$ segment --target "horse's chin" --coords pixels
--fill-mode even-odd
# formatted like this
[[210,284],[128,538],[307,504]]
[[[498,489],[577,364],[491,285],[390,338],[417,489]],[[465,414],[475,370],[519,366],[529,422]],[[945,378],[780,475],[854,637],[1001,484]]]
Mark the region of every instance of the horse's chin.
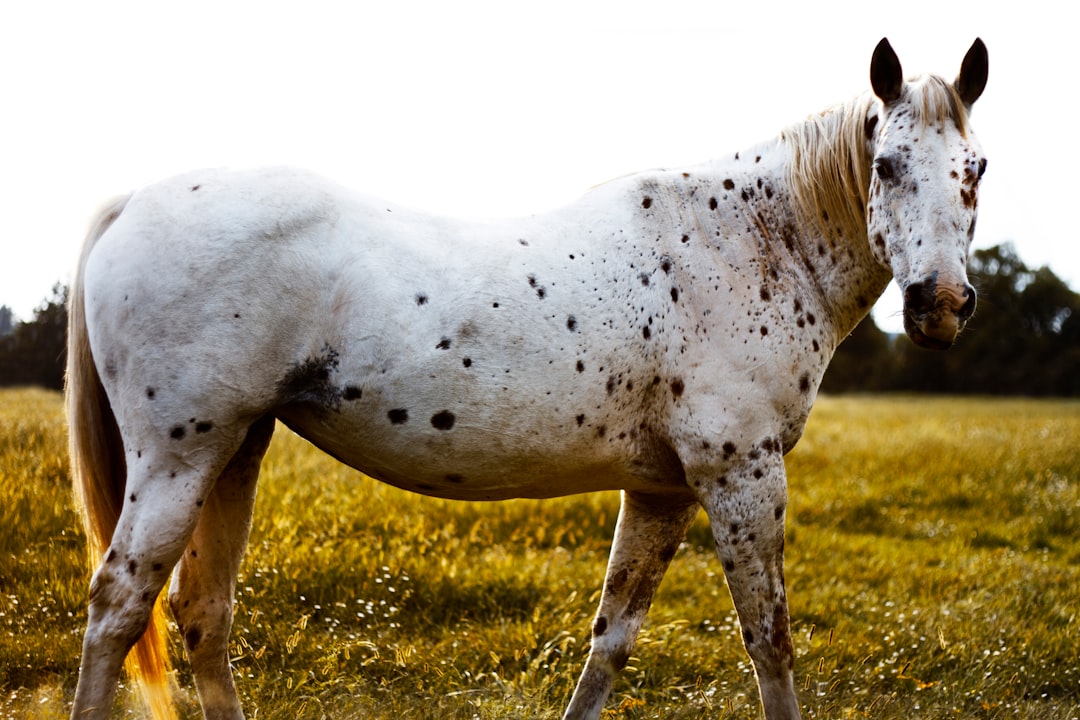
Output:
[[941,351],[947,350],[952,347],[963,326],[961,322],[930,323],[926,321],[919,321],[913,318],[909,314],[905,314],[904,321],[905,332],[914,344],[921,348],[930,350]]

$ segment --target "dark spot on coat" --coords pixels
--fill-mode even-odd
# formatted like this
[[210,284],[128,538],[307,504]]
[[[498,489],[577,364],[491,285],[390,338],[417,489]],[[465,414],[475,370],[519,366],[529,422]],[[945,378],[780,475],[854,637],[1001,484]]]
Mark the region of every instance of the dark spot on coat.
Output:
[[528,247],[530,243],[526,240],[522,238],[523,239],[518,239],[519,246],[520,245],[524,247]]
[[189,651],[190,652],[196,648],[202,639],[201,632],[198,627],[193,626],[184,633],[184,638],[185,644]]
[[689,242],[689,235],[685,234],[681,236],[681,242],[685,244]]
[[597,428],[596,433],[597,437],[601,438],[605,437],[607,430],[606,425],[602,425]]
[[146,393],[146,397],[151,400],[155,398],[156,392],[154,388],[147,388]]
[[578,427],[584,426],[583,425],[585,420],[585,415],[583,414],[578,414],[575,419]]
[[128,500],[133,503],[137,501],[137,497],[133,492],[131,495],[130,493]]
[[763,337],[768,335],[768,328],[765,326],[761,326],[760,329],[760,333]]
[[454,414],[448,410],[443,410],[432,416],[430,421],[433,427],[440,430],[447,431],[453,428],[456,421],[456,418]]
[[646,209],[650,208],[652,204],[652,200],[649,196],[645,196],[642,201],[641,206]]
[[731,441],[727,441],[722,444],[722,449],[726,456],[730,456],[734,455],[737,449],[735,445]]
[[170,437],[175,440],[179,440],[184,438],[186,434],[185,428],[181,425],[176,425],[178,426],[174,426],[170,432]]
[[776,520],[780,520],[784,513],[785,509],[783,505],[777,505],[774,510],[774,517]]
[[677,378],[671,381],[670,386],[672,393],[675,397],[680,397],[684,392],[685,388],[683,380],[681,378]]
[[767,302],[771,300],[771,294],[767,287],[761,286],[759,295],[761,299]]
[[129,574],[134,575],[137,573],[138,566],[135,560],[129,560],[127,566]]
[[447,337],[443,337],[436,346],[436,350],[437,349],[445,350],[451,348],[451,339]]
[[596,637],[602,636],[606,631],[608,624],[606,617],[602,616],[596,617],[593,627],[593,636]]
[[752,645],[754,642],[754,636],[751,630],[747,629],[744,629],[743,634],[744,643],[747,645]]
[[196,434],[204,434],[212,430],[213,426],[211,422],[204,421],[202,422],[198,422],[195,427]]
[[639,276],[642,285],[646,287],[650,285],[650,279],[647,273],[642,272]]
[[866,119],[864,126],[865,135],[868,140],[872,139],[874,132],[879,120],[878,116],[874,115]]
[[806,393],[810,390],[810,378],[808,373],[803,373],[799,379],[799,388],[801,392]]
[[353,401],[361,399],[362,395],[362,390],[355,386],[346,386],[343,393],[344,400]]
[[331,372],[336,370],[340,362],[338,352],[327,344],[319,354],[313,354],[303,361],[294,363],[277,385],[277,396],[285,403],[310,403],[324,408],[338,409],[341,401],[341,390],[330,383]]
[[585,370],[585,366],[583,362],[584,361],[578,360],[576,363],[575,367],[576,371],[580,373],[584,371]]
[[728,178],[723,181],[723,187],[727,190],[732,190],[735,188],[735,184],[732,179]]
[[467,368],[471,367],[472,363],[472,362],[471,358],[465,357],[467,358],[463,358],[462,362],[464,367]]
[[191,192],[195,192],[199,190],[201,188],[201,184],[197,184],[193,186],[190,189]]
[[643,327],[642,332],[643,338],[647,340],[651,338],[651,330],[647,325]]
[[418,293],[415,297],[415,301],[418,306],[425,305],[428,301],[428,296],[422,293]]
[[156,562],[152,564],[152,570],[156,572],[160,571],[163,568],[163,564],[159,562]]
[[723,567],[726,572],[733,572],[735,569],[735,564],[733,560],[729,559],[723,562]]
[[546,296],[546,288],[542,287],[538,287],[536,291],[537,295],[539,299],[544,299]]
[[460,484],[464,482],[464,476],[457,474],[447,474],[444,478],[446,482],[454,484]]
[[567,329],[572,332],[575,332],[577,328],[577,321],[574,315],[569,315],[567,318],[566,325]]
[[397,425],[406,423],[408,420],[408,411],[404,408],[399,408],[395,409],[388,410],[387,416],[391,423]]
[[673,287],[670,292],[670,294],[672,301],[677,303],[679,298],[679,294],[678,289]]
[[612,375],[608,377],[606,384],[606,391],[609,396],[613,394],[618,384],[615,376]]
[[626,583],[629,577],[630,572],[628,568],[623,568],[610,577],[606,585],[606,589],[612,593],[617,593]]
[[716,198],[712,196],[709,200],[709,206],[710,210],[716,210],[718,206],[718,202]]

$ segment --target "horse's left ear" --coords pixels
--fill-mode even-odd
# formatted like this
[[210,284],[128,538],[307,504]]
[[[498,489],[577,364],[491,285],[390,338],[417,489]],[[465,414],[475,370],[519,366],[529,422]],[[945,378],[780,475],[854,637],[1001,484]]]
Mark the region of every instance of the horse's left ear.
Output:
[[883,38],[875,48],[872,58],[870,72],[871,84],[875,95],[887,104],[895,101],[901,96],[903,85],[902,68],[898,57],[886,38]]
[[988,54],[986,46],[981,39],[977,38],[967,53],[962,63],[959,75],[955,81],[954,85],[962,101],[969,107],[979,98],[983,91],[987,82],[988,72]]

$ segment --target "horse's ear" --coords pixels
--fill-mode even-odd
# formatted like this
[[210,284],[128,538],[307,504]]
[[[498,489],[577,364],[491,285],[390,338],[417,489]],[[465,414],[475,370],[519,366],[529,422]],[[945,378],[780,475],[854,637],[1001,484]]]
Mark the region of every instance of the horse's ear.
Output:
[[964,103],[970,107],[981,95],[987,82],[988,72],[988,54],[986,46],[981,39],[977,38],[967,53],[962,63],[960,72],[954,84],[957,91]]
[[887,104],[896,101],[901,96],[903,84],[902,69],[899,59],[887,39],[883,38],[875,48],[872,58],[870,72],[871,83],[874,94]]

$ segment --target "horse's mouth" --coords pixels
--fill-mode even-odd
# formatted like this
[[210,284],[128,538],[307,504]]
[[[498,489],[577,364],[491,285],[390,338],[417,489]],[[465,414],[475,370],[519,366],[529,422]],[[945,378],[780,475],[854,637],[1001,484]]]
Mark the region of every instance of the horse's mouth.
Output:
[[904,324],[905,332],[916,346],[929,350],[944,351],[952,347],[957,337],[966,323],[956,316],[949,314],[943,317],[938,313],[932,313],[926,316],[916,317],[914,313],[904,310]]

